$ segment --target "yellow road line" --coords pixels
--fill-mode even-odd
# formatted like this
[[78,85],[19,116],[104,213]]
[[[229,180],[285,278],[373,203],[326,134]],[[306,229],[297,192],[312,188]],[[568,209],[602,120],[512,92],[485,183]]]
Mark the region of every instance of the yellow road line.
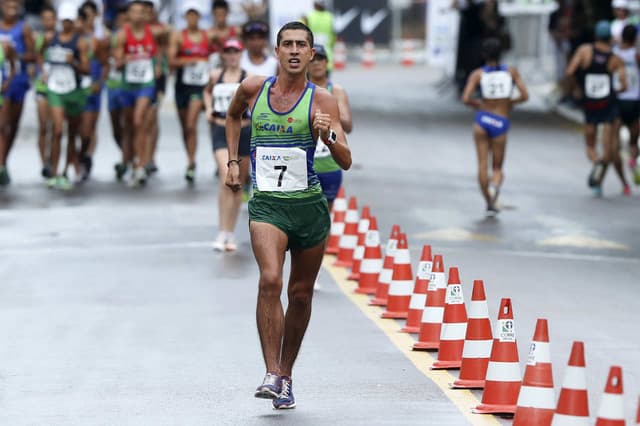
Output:
[[435,360],[428,352],[411,350],[415,340],[408,334],[400,331],[401,328],[395,320],[382,319],[380,315],[384,310],[379,307],[369,306],[369,296],[353,293],[354,285],[347,280],[348,273],[346,269],[332,266],[335,258],[330,256],[325,256],[323,263],[324,268],[328,271],[343,293],[372,321],[382,330],[396,347],[414,364],[417,369],[438,386],[448,399],[452,401],[454,404],[472,425],[483,426],[501,424],[493,415],[480,415],[471,413],[471,409],[480,403],[470,390],[452,390],[449,386],[456,378],[445,370],[430,370],[430,367]]

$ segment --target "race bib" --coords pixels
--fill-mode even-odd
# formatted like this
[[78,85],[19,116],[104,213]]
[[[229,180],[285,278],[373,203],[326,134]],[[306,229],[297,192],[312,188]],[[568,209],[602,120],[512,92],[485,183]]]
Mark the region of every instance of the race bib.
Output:
[[200,61],[186,66],[183,69],[182,77],[182,81],[185,85],[189,85],[202,86],[206,85],[209,79],[209,66],[208,62],[204,61]]
[[585,93],[586,97],[593,99],[601,99],[606,97],[610,95],[611,91],[611,80],[608,74],[587,74],[585,77]]
[[76,76],[74,71],[70,66],[62,65],[53,65],[47,80],[47,86],[50,91],[57,94],[66,94],[71,92],[77,88]]
[[318,159],[330,157],[331,153],[328,146],[319,138],[318,138],[316,146],[316,149],[314,153],[314,158]]
[[212,93],[214,104],[214,111],[218,114],[226,114],[232,99],[236,91],[240,84],[238,83],[222,83],[214,85]]
[[148,83],[152,82],[154,77],[153,72],[153,63],[151,59],[136,59],[126,64],[125,71],[125,79],[127,83],[140,84]]
[[56,64],[66,64],[68,63],[67,59],[70,53],[74,53],[70,49],[59,46],[52,46],[47,51],[47,59],[49,63]]
[[503,99],[510,98],[513,88],[513,80],[511,74],[506,71],[496,71],[494,72],[484,72],[481,77],[480,86],[481,84],[482,97],[486,99]]
[[117,69],[116,67],[115,60],[114,58],[110,58],[109,61],[110,67],[109,74],[108,78],[113,81],[121,81],[122,79],[122,72]]
[[256,183],[260,191],[290,192],[304,190],[308,188],[307,163],[307,158],[306,153],[303,149],[299,148],[263,147],[256,147]]
[[[640,87],[639,85],[640,81],[639,74],[637,66],[625,66],[625,71],[627,83],[627,88],[624,93],[636,93],[640,92]],[[614,87],[617,91],[621,88],[621,84],[620,79],[617,73],[614,76]]]
[[90,88],[92,84],[92,80],[90,76],[86,75],[83,75],[81,78],[80,85],[82,89],[86,89]]

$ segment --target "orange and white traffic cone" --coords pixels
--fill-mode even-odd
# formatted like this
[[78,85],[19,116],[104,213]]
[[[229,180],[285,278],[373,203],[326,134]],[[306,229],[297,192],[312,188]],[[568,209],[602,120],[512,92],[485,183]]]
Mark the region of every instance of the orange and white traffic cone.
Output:
[[622,368],[618,366],[611,366],[605,389],[605,392],[602,397],[595,426],[625,426],[624,400],[623,397],[623,387]]
[[363,259],[360,268],[360,278],[358,282],[358,286],[355,290],[356,293],[363,294],[375,294],[377,288],[379,276],[382,269],[383,263],[382,252],[380,244],[380,237],[378,229],[376,217],[372,215],[369,220],[369,228],[366,234],[365,243],[365,249]]
[[418,333],[420,329],[420,325],[423,311],[426,303],[426,295],[431,274],[433,261],[431,247],[430,245],[424,245],[420,261],[418,267],[412,296],[411,296],[408,314],[405,326],[401,331],[409,333]]
[[443,259],[441,255],[436,254],[434,257],[431,278],[428,285],[426,302],[421,321],[418,340],[413,346],[413,350],[434,350],[439,348],[441,328],[444,312],[444,307],[446,296],[446,284]]
[[362,52],[361,65],[366,68],[372,68],[376,65],[375,50],[375,46],[372,38],[367,38],[364,43]]
[[466,333],[467,323],[467,314],[463,294],[462,285],[460,281],[458,267],[451,267],[449,270],[449,283],[446,290],[445,304],[440,339],[440,345],[438,355],[438,359],[432,364],[431,369],[456,369],[460,368],[462,361],[462,356]]
[[490,356],[493,339],[491,325],[488,312],[488,308],[483,281],[481,280],[475,280],[468,315],[468,320],[459,378],[452,383],[451,388],[469,389],[476,388],[484,388],[485,384],[485,378]]
[[401,232],[396,252],[394,258],[394,263],[391,282],[388,295],[386,311],[381,314],[382,318],[391,318],[398,319],[407,317],[413,283],[410,254],[406,234]]
[[400,233],[400,227],[397,225],[393,225],[390,237],[387,243],[385,253],[382,271],[380,272],[374,297],[369,304],[373,306],[386,306],[387,302],[389,287],[391,282],[393,271],[394,258]]
[[359,217],[356,197],[350,197],[346,214],[344,232],[340,238],[339,249],[336,262],[335,261],[333,266],[350,268],[353,263],[353,256],[357,245]]
[[552,421],[555,409],[555,400],[549,342],[548,323],[546,319],[538,319],[535,330],[519,395],[513,425],[518,426],[550,426]]
[[521,377],[512,306],[510,298],[503,298],[501,302],[494,337],[490,359],[485,380],[485,387],[482,398],[481,403],[472,410],[475,414],[515,413],[521,382]]
[[368,206],[364,206],[362,212],[358,226],[358,241],[354,252],[352,269],[350,274],[347,279],[353,281],[358,281],[360,277],[360,270],[361,262],[364,256],[366,234],[369,228],[370,214],[370,210]]
[[586,375],[586,366],[584,352],[584,343],[580,341],[574,341],[568,363],[554,416],[553,415],[552,426],[589,426],[589,408]]
[[332,221],[329,239],[325,252],[334,255],[338,254],[340,238],[344,232],[346,214],[347,210],[347,201],[346,201],[344,188],[340,187],[338,194],[333,204],[332,213]]
[[335,43],[334,47],[334,51],[333,64],[335,70],[342,70],[346,68],[347,58],[347,51],[346,46],[344,42],[341,38],[338,38]]
[[413,44],[412,40],[406,39],[402,39],[402,57],[401,62],[403,66],[408,67],[415,65],[415,61],[413,55]]

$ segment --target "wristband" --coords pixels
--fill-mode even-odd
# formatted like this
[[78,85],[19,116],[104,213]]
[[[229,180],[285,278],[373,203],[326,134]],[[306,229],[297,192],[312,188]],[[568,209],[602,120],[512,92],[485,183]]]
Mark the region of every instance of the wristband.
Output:
[[337,141],[337,135],[335,131],[331,129],[330,131],[329,129],[329,135],[327,139],[322,139],[323,143],[328,146],[334,145]]
[[240,159],[232,159],[227,162],[227,167],[231,166],[229,165],[235,162],[238,166],[242,160]]

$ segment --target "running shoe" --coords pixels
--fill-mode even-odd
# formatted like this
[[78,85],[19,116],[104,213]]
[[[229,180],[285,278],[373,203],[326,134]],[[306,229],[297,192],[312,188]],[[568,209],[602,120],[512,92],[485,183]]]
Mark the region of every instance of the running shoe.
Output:
[[225,251],[226,239],[226,233],[222,232],[220,232],[216,238],[212,243],[212,247],[214,251],[222,252]]
[[73,184],[72,183],[67,177],[63,175],[64,176],[58,176],[56,179],[55,189],[58,189],[64,191],[68,191],[72,189],[73,188]]
[[0,186],[8,186],[11,181],[10,177],[7,170],[6,166],[0,166]]
[[272,404],[274,409],[292,409],[296,407],[296,404],[292,389],[292,379],[286,376],[281,376],[281,390],[280,394],[277,398],[273,399]]
[[623,188],[623,192],[622,192],[624,196],[631,196],[632,194],[632,193],[631,189],[629,185],[625,185]]
[[51,168],[51,165],[47,164],[45,165],[44,165],[41,171],[42,178],[49,179],[53,177],[54,177],[53,172]]
[[186,171],[185,178],[189,184],[193,184],[195,181],[195,172],[196,166],[197,165],[193,164],[189,166],[188,167]]
[[53,189],[55,189],[57,181],[57,177],[54,176],[54,177],[49,178],[46,182],[48,188]]
[[138,186],[144,186],[146,183],[148,177],[146,169],[142,167],[138,167],[134,172],[134,183]]
[[122,181],[127,172],[127,165],[123,163],[116,163],[114,167],[116,175],[116,179],[119,181]]
[[148,176],[150,176],[158,172],[158,168],[154,161],[150,161],[150,162],[146,164],[144,168],[145,168],[146,171]]
[[636,166],[633,171],[634,178],[634,182],[636,185],[640,185],[640,166]]
[[86,155],[81,158],[82,170],[81,177],[81,181],[85,181],[89,179],[91,173],[92,167],[92,159],[90,156]]
[[592,169],[588,177],[588,186],[592,188],[599,186],[602,176],[604,169],[604,164],[600,161],[596,161],[593,165]]
[[487,218],[494,218],[498,215],[499,211],[497,208],[492,206],[487,208],[486,215]]
[[254,394],[255,398],[270,399],[274,399],[279,398],[281,394],[281,390],[282,382],[281,378],[278,374],[267,373],[264,378],[262,384],[258,386]]
[[229,252],[233,252],[237,251],[238,247],[237,244],[234,239],[233,236],[229,236],[226,241],[224,247],[225,251]]
[[594,197],[598,198],[602,197],[602,188],[600,185],[596,185],[591,188],[593,193]]

